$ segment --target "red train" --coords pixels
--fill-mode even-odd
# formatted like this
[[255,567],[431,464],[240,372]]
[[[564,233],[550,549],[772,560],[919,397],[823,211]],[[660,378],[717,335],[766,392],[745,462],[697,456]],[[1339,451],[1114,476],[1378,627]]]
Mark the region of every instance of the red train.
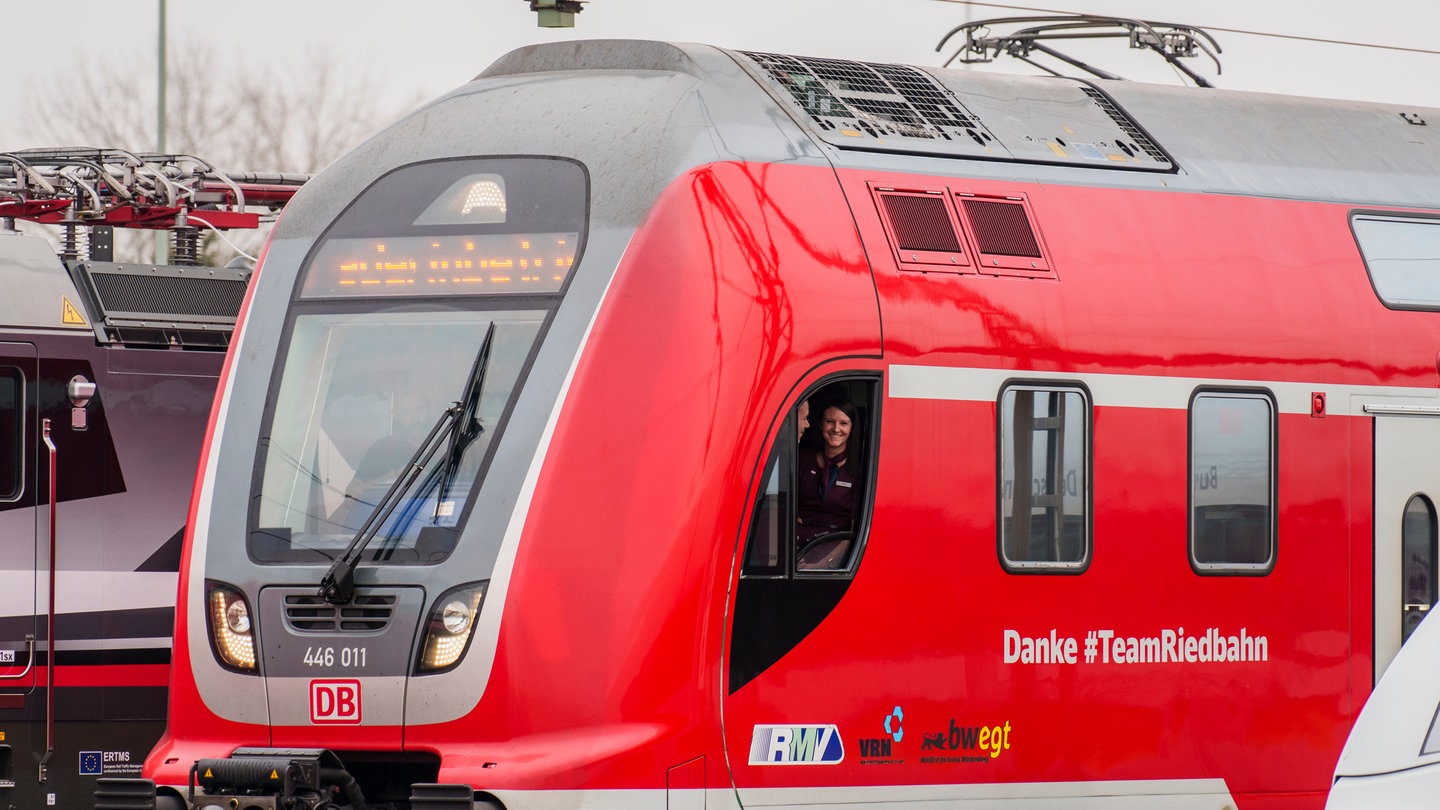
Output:
[[[137,780],[103,780],[96,806],[319,808],[923,806],[1320,806],[1351,722],[1395,649],[1414,593],[1434,602],[1440,435],[1440,217],[1440,111],[1218,91],[984,74],[645,42],[597,41],[524,48],[366,143],[297,193],[269,243],[223,378],[185,544],[168,730]],[[1400,542],[1406,515],[1429,534]]]

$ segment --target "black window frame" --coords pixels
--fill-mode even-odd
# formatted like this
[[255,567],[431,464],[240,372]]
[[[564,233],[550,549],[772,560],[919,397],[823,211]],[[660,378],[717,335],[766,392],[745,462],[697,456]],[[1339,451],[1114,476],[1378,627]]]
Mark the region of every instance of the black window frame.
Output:
[[[763,467],[759,468],[754,494],[749,501],[741,552],[740,578],[783,580],[828,579],[853,580],[867,547],[873,516],[878,464],[883,375],[878,373],[847,372],[828,376],[807,387],[802,394],[790,402],[780,417],[781,424]],[[859,437],[862,454],[862,490],[856,509],[854,537],[844,567],[799,569],[797,559],[798,532],[797,527],[799,458],[799,440],[796,412],[800,404],[836,384],[865,385],[864,401],[852,400],[857,407],[864,409],[863,433]],[[783,495],[784,513],[778,517],[781,525],[789,529],[780,539],[781,551],[775,564],[753,567],[748,559],[755,549],[758,524],[765,513],[761,501],[767,495],[769,483],[778,471],[781,477],[779,494]],[[813,427],[821,415],[813,410],[809,416]]]
[[[1274,392],[1264,388],[1202,387],[1193,391],[1187,405],[1187,447],[1186,482],[1187,558],[1194,573],[1205,576],[1266,576],[1273,571],[1278,559],[1278,522],[1279,506],[1278,489],[1279,467],[1279,408]],[[1267,423],[1269,432],[1266,448],[1268,455],[1267,509],[1268,523],[1266,535],[1269,548],[1268,559],[1262,563],[1249,563],[1228,561],[1214,562],[1203,562],[1197,557],[1196,482],[1196,403],[1203,399],[1240,399],[1264,402],[1269,410]]]
[[9,447],[5,454],[6,458],[0,459],[0,463],[13,475],[0,476],[0,482],[4,482],[8,478],[11,483],[9,491],[0,491],[0,502],[7,503],[17,502],[24,496],[26,472],[26,421],[28,406],[26,395],[26,378],[23,368],[3,364],[0,368],[0,378],[14,381],[15,407],[13,431],[6,428],[6,432],[11,434],[6,441],[0,442],[0,447]]
[[[1019,379],[1006,381],[1001,387],[995,401],[995,419],[996,523],[995,536],[997,561],[1008,574],[1077,575],[1087,570],[1094,558],[1094,489],[1093,480],[1094,458],[1093,435],[1094,403],[1092,394],[1083,382],[1068,380],[1038,380]],[[1019,391],[1041,392],[1052,394],[1074,394],[1079,396],[1082,412],[1080,421],[1083,431],[1080,463],[1074,466],[1083,472],[1084,482],[1077,482],[1077,493],[1084,510],[1081,526],[1081,554],[1075,560],[1013,560],[1007,552],[1007,520],[1005,482],[1007,453],[1013,456],[1016,447],[1007,447],[1005,437],[1007,424],[1013,422],[1014,414],[1008,414],[1005,405],[1007,394]],[[1065,515],[1063,485],[1060,500],[1061,531],[1063,536]],[[1062,437],[1060,469],[1064,469]]]
[[[1377,283],[1376,271],[1380,264],[1380,257],[1372,256],[1374,249],[1382,246],[1380,242],[1362,236],[1363,228],[1356,225],[1361,222],[1380,222],[1417,225],[1435,228],[1435,233],[1440,236],[1440,216],[1417,213],[1375,210],[1356,210],[1350,212],[1349,221],[1351,232],[1367,272],[1367,279],[1378,300],[1386,307],[1393,310],[1426,311],[1440,311],[1440,250],[1432,260],[1437,288],[1434,300],[1412,299],[1400,299],[1389,297],[1381,289],[1386,280],[1382,272],[1382,283]],[[1367,244],[1372,250],[1367,252]]]
[[[1419,622],[1412,626],[1407,623],[1408,615],[1413,612],[1421,621],[1434,606],[1440,594],[1440,521],[1435,504],[1427,493],[1417,492],[1409,497],[1402,511],[1401,559],[1401,645],[1408,641]],[[1423,540],[1429,556],[1425,572],[1428,576],[1428,606],[1412,601],[1407,569],[1411,544],[1411,531],[1414,526],[1411,516],[1411,506],[1417,504],[1423,506],[1426,535]]]

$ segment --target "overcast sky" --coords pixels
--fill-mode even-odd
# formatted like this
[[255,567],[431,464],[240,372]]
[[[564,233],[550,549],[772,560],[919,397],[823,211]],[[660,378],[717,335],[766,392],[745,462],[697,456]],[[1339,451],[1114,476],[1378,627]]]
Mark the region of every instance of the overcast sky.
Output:
[[[526,0],[285,0],[168,0],[167,30],[171,50],[195,42],[250,63],[292,66],[299,82],[306,52],[319,49],[357,70],[377,71],[395,100],[433,97],[465,82],[503,53],[526,44],[577,38],[635,38],[708,43],[729,47],[918,65],[939,65],[944,59],[934,48],[946,31],[966,21],[1051,11],[1146,18],[1209,28],[1221,45],[1222,73],[1202,58],[1186,62],[1224,88],[1391,102],[1440,109],[1439,3],[1423,0],[1209,0],[1187,3],[1158,0],[1047,0],[983,5],[944,0],[590,0],[573,29],[541,29]],[[159,0],[1,0],[6,70],[0,84],[0,151],[42,146],[107,145],[39,143],[26,125],[24,104],[44,75],[90,65],[154,58]],[[1174,84],[1181,80],[1155,56],[1130,52],[1118,41],[1082,50],[1086,59],[1131,79]],[[1318,43],[1240,33],[1247,31],[1415,49],[1430,54]],[[989,69],[1034,73],[1016,60],[1006,60]],[[145,103],[144,99],[114,99],[116,105]]]

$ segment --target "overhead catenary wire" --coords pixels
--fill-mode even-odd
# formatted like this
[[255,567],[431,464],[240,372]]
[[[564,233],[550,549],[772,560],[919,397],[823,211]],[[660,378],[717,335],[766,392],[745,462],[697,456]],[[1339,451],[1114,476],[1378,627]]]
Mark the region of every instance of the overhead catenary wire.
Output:
[[[1440,56],[1440,50],[1344,40],[1288,34],[1197,24],[1196,28],[1202,28],[1208,31],[1330,45],[1365,48],[1426,55]],[[980,7],[1036,13],[1063,15],[1080,13],[1071,10],[988,2],[980,0],[936,0],[941,2],[972,7]]]

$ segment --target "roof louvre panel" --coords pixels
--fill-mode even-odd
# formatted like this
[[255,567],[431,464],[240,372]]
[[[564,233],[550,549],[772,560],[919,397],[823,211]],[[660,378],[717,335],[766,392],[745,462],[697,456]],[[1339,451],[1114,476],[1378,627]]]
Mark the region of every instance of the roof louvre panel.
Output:
[[852,61],[751,52],[741,52],[778,85],[823,129],[867,135],[874,139],[893,138],[930,140],[973,137],[968,130],[978,126],[974,118],[964,111],[949,92],[920,70],[902,65],[881,65]]
[[1079,166],[1107,170],[1174,171],[1175,165],[1158,143],[1103,91],[1079,80],[1050,77],[997,77],[963,71],[747,51],[731,52],[742,66],[783,104],[793,105],[796,120],[826,144],[842,149]]

